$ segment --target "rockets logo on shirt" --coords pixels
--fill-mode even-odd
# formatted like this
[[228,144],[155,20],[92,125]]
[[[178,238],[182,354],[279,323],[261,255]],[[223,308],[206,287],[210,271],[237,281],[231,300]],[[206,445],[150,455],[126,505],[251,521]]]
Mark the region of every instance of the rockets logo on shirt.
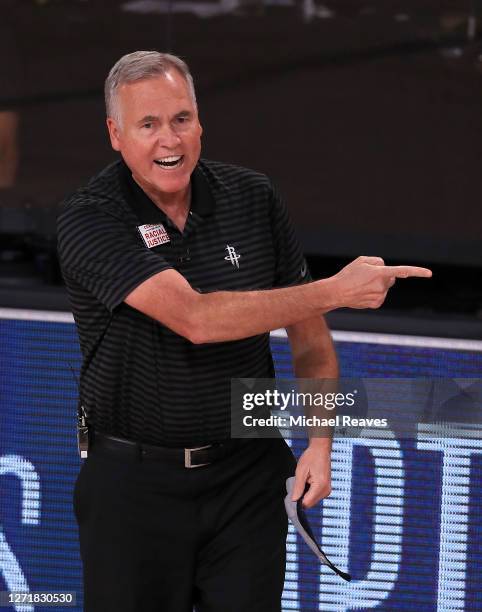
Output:
[[137,228],[145,244],[149,248],[151,248],[170,242],[169,236],[166,230],[162,224],[145,224],[137,227]]

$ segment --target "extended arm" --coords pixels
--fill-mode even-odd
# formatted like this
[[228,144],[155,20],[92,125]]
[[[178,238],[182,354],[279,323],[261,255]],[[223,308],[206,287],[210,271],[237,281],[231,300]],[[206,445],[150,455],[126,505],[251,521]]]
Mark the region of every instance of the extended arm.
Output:
[[179,273],[172,269],[160,272],[142,283],[125,298],[127,304],[162,323],[194,343],[202,343],[235,340],[270,331],[277,328],[286,327],[340,307],[363,308],[377,308],[382,304],[389,288],[397,277],[417,276],[428,277],[432,274],[428,269],[409,266],[385,266],[382,259],[375,257],[359,257],[333,277],[298,286],[260,291],[224,291],[202,294],[194,290]]

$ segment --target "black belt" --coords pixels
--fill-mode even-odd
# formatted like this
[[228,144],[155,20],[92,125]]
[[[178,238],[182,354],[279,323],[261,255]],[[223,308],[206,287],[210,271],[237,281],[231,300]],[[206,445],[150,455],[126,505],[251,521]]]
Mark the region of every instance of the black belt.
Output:
[[230,439],[200,447],[188,448],[171,448],[137,442],[101,433],[96,431],[93,435],[89,451],[95,453],[96,449],[101,449],[110,453],[169,462],[179,467],[192,468],[206,466],[232,454],[241,447],[249,443],[251,439]]

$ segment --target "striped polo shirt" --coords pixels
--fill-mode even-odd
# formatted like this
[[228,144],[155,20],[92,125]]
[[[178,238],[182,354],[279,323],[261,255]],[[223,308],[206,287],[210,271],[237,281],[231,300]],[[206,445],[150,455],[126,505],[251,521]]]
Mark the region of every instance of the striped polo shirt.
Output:
[[126,296],[146,279],[166,269],[174,268],[199,292],[256,290],[287,286],[304,282],[309,279],[306,264],[285,207],[267,177],[248,169],[200,159],[191,177],[191,207],[182,233],[136,184],[123,160],[111,164],[81,189],[64,201],[58,219],[58,248],[61,267],[77,328],[83,357],[79,400],[85,409],[90,427],[108,434],[163,446],[186,447],[198,446],[230,437],[230,381],[238,377],[272,377],[274,373],[268,333],[240,340],[196,345],[125,303]]

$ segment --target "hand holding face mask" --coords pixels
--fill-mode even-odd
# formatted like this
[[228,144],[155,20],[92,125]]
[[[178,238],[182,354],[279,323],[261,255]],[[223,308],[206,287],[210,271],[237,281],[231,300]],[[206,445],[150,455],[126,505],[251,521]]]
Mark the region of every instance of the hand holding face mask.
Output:
[[285,506],[288,517],[309,548],[313,551],[321,563],[331,568],[334,572],[347,581],[351,581],[351,575],[340,570],[330,561],[316,541],[310,525],[302,506],[302,497],[297,501],[292,501],[292,494],[295,478],[290,476],[286,481],[287,494],[285,498]]

